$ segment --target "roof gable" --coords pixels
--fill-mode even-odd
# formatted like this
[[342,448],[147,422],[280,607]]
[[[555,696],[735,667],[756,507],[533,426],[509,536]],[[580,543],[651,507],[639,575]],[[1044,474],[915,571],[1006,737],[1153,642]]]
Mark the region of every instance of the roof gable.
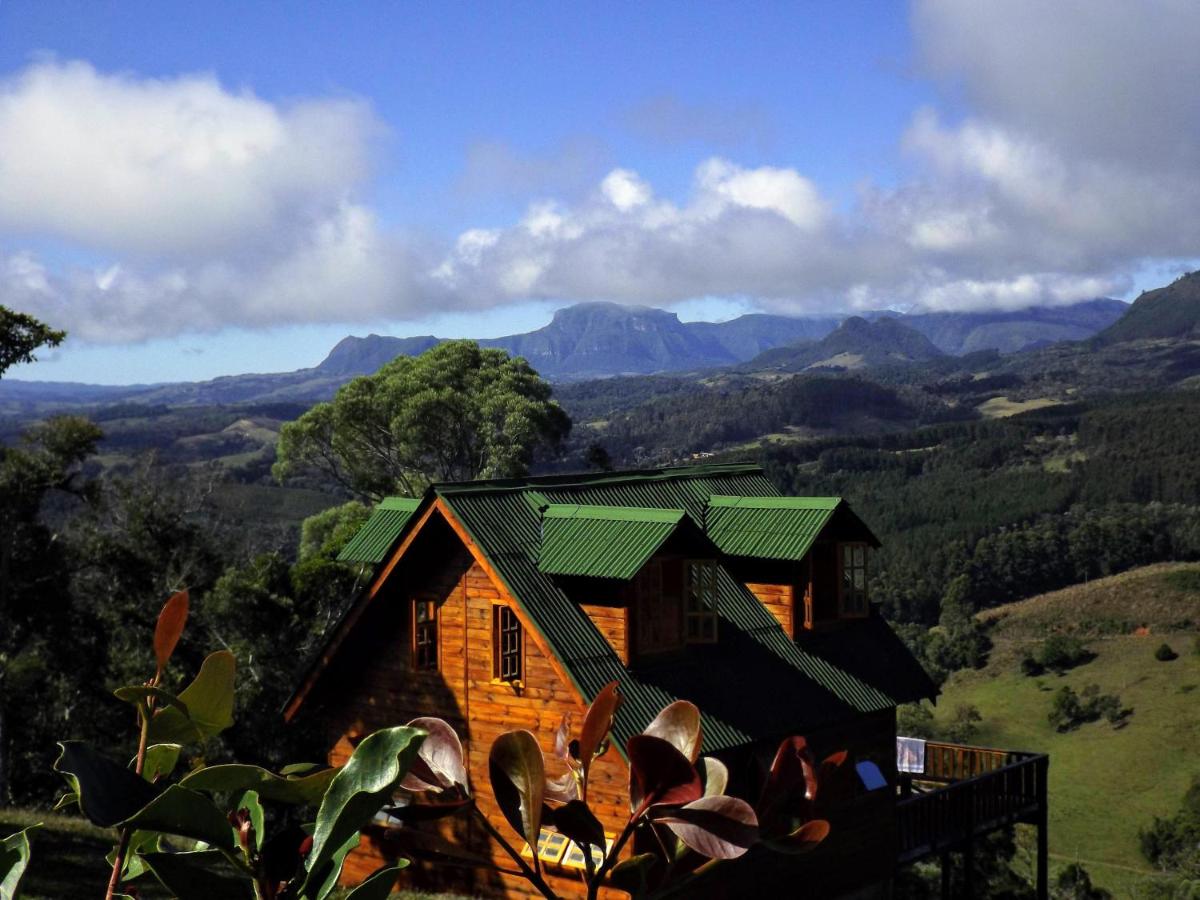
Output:
[[410,522],[421,503],[420,498],[397,497],[386,497],[376,506],[367,521],[343,548],[337,557],[338,561],[366,563],[376,565],[382,562]]
[[630,580],[676,529],[685,516],[683,509],[661,509],[571,504],[550,504],[541,511],[541,540],[538,564],[539,571],[550,575],[595,577]]
[[842,502],[839,497],[757,497],[714,495],[709,500],[705,524],[708,535],[722,552],[732,556],[791,561],[800,561],[806,556],[818,536],[827,526]]

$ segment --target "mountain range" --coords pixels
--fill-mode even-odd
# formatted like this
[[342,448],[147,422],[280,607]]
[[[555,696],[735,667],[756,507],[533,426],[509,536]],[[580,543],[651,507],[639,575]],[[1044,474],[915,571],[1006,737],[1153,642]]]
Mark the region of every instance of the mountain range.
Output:
[[[548,325],[527,333],[480,340],[481,344],[524,356],[542,375],[559,382],[619,375],[693,371],[750,364],[792,370],[823,362],[830,367],[854,368],[907,359],[921,361],[939,352],[953,355],[990,348],[1010,353],[1046,342],[1087,339],[1116,323],[1130,306],[1117,300],[1097,299],[1070,306],[989,313],[869,313],[844,327],[845,316],[793,317],[751,313],[723,323],[681,322],[676,314],[658,309],[601,302],[579,304],[558,310]],[[286,373],[230,375],[206,381],[116,387],[7,379],[0,381],[0,411],[25,414],[79,406],[128,402],[170,405],[199,405],[245,403],[309,403],[327,399],[350,378],[373,372],[398,355],[417,354],[443,340],[435,336],[397,337],[372,335],[342,339],[319,365]],[[783,356],[759,359],[760,354],[782,347],[789,348]]]

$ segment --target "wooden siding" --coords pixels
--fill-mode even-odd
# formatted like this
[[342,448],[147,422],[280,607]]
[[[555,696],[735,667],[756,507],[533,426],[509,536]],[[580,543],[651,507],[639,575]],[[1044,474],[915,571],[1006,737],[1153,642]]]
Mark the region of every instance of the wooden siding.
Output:
[[758,583],[750,582],[745,585],[779,622],[781,626],[789,637],[795,637],[794,619],[795,613],[795,587],[791,584]]
[[[327,738],[330,764],[344,763],[358,740],[375,729],[405,722],[422,714],[444,717],[463,738],[473,792],[493,825],[519,849],[523,842],[514,835],[493,802],[487,763],[491,744],[503,731],[529,729],[543,746],[551,776],[566,770],[553,757],[553,736],[564,714],[570,712],[577,729],[587,708],[574,687],[563,679],[524,619],[524,669],[523,688],[493,679],[492,630],[494,605],[510,600],[444,522],[436,517],[414,543],[409,560],[395,567],[343,652],[305,705],[306,715],[314,711],[331,727]],[[401,885],[433,890],[451,890],[483,896],[536,896],[521,879],[491,872],[454,868],[415,866],[407,870]],[[628,767],[615,751],[608,752],[593,766],[588,801],[609,832],[615,834],[628,816]],[[411,667],[411,597],[417,593],[434,595],[439,601],[439,672],[416,672]],[[347,860],[343,882],[358,883],[396,852],[385,829],[370,829],[362,845]],[[503,850],[462,816],[426,827],[511,869],[512,863]],[[577,873],[568,869],[549,880],[564,895],[582,895]],[[623,641],[623,610],[597,605],[596,612]]]

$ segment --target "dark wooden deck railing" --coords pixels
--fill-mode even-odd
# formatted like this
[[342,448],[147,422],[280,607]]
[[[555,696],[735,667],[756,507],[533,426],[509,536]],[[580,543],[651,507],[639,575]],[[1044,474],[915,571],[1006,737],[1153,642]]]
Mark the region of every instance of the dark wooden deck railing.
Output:
[[925,773],[908,775],[915,792],[906,791],[897,802],[898,862],[901,866],[947,851],[969,849],[975,838],[1019,822],[1037,825],[1039,849],[1038,883],[1039,895],[1044,897],[1048,756],[1040,754],[930,742],[926,744]]

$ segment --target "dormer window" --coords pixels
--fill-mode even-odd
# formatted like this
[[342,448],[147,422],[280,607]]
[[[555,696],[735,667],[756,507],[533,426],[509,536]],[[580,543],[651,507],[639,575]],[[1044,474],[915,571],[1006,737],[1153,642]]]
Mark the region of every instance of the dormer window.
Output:
[[841,576],[839,587],[839,616],[851,618],[868,616],[869,611],[867,588],[867,545],[860,543],[849,543],[839,545]]
[[717,566],[713,560],[690,560],[686,563],[685,608],[685,635],[688,643],[714,643],[717,639]]

